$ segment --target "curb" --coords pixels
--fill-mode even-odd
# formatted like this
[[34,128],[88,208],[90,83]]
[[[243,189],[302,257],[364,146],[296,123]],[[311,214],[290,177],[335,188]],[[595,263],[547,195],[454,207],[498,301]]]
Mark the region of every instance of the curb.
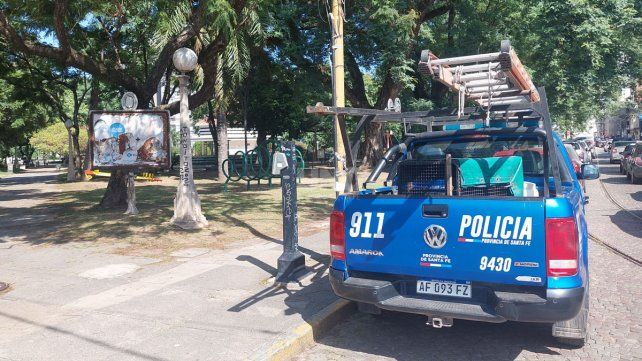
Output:
[[282,338],[276,341],[265,351],[251,358],[253,360],[278,361],[291,359],[299,353],[306,349],[318,339],[324,336],[324,334],[341,321],[356,311],[356,306],[353,302],[343,299],[338,299],[313,316],[309,321],[300,324],[290,331]]

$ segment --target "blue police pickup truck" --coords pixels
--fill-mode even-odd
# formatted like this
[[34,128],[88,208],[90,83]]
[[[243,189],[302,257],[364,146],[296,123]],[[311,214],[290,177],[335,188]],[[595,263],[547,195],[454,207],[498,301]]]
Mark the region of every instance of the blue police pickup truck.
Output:
[[[341,297],[357,302],[360,311],[377,314],[384,310],[428,315],[428,324],[438,328],[452,326],[454,319],[499,323],[507,321],[551,323],[553,335],[561,342],[577,346],[582,345],[586,337],[589,301],[589,286],[587,240],[588,234],[584,207],[587,200],[577,178],[592,179],[599,177],[598,167],[588,163],[576,174],[561,139],[552,131],[544,96],[537,102],[504,103],[479,110],[466,110],[454,117],[460,121],[439,123],[439,114],[432,114],[428,131],[411,135],[388,151],[369,178],[373,182],[384,170],[389,174],[384,186],[341,195],[336,199],[330,222],[331,265],[329,275],[333,291]],[[528,117],[513,117],[518,112],[528,112]]]

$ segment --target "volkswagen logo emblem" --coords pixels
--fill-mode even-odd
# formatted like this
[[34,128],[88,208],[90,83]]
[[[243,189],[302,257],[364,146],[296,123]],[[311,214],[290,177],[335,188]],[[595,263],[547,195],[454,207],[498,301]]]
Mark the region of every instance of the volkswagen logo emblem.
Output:
[[445,229],[441,226],[437,225],[431,225],[425,229],[423,237],[426,244],[432,248],[436,249],[440,249],[446,244],[447,240],[447,233]]

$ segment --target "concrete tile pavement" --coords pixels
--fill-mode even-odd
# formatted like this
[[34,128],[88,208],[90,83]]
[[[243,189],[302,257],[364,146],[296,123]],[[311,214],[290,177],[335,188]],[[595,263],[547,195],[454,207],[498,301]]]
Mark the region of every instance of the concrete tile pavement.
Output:
[[[168,261],[111,254],[100,247],[76,247],[69,245],[50,247],[31,247],[18,242],[0,252],[0,278],[11,283],[13,290],[0,296],[0,359],[19,360],[61,360],[78,359],[109,360],[246,359],[267,348],[293,328],[309,319],[336,299],[327,280],[327,237],[324,233],[301,239],[301,249],[306,255],[306,264],[314,272],[301,287],[286,289],[272,287],[268,280],[274,273],[281,246],[276,240],[257,240],[247,245],[226,250],[184,250]],[[91,278],[86,275],[97,268],[107,277]],[[109,265],[133,265],[128,273]],[[110,277],[105,269],[114,271],[114,276]]]

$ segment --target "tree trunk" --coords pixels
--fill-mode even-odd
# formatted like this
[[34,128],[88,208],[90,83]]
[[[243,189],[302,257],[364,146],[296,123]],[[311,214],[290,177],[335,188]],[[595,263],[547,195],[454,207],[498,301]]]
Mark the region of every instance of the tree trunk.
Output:
[[73,163],[75,178],[77,180],[85,180],[85,175],[83,169],[83,162],[80,149],[79,140],[79,127],[76,125],[72,127],[72,144],[74,156],[73,157]]
[[257,146],[261,145],[266,142],[267,138],[267,132],[263,129],[258,129],[257,136]]
[[[91,83],[91,89],[89,103],[89,110],[98,110],[100,101],[99,97],[100,93],[99,82],[94,78]],[[92,165],[91,162],[91,137],[89,133],[89,127],[87,127],[88,137],[87,146],[85,155],[85,159],[84,163],[85,165],[84,170],[91,170]]]
[[[365,135],[365,140],[362,167],[365,168],[370,168],[375,166],[378,161],[383,155],[384,148],[383,139],[383,132],[384,128],[381,123],[372,123],[366,128]],[[398,96],[401,90],[400,85],[395,83],[391,76],[389,74],[385,80],[380,91],[377,102],[375,105],[375,109],[383,109],[386,105],[389,98],[394,98]]]
[[[208,125],[211,135],[213,141],[213,145],[212,149],[217,156],[218,152],[218,138],[216,126],[216,119],[211,99],[207,102],[208,110]],[[219,168],[219,164],[217,159],[217,171]]]
[[69,128],[67,129],[68,133],[68,143],[67,170],[67,181],[70,182],[74,182],[75,180],[75,173],[73,159],[73,152],[74,152],[72,136],[72,129],[74,128]]
[[125,214],[135,215],[139,213],[139,212],[136,206],[135,182],[135,176],[133,172],[129,172],[126,177],[127,191],[127,209]]
[[107,187],[107,189],[100,203],[100,208],[118,208],[123,209],[127,207],[127,175],[125,171],[118,169],[114,169],[111,174]]
[[366,138],[362,163],[362,167],[367,168],[374,167],[382,156],[384,147],[383,144],[383,125],[380,123],[372,123],[365,129],[365,140]]
[[217,145],[217,178],[222,181],[225,176],[223,172],[223,161],[228,158],[228,149],[227,128],[228,124],[225,112],[220,110],[217,113],[217,128],[216,126],[218,144]]

